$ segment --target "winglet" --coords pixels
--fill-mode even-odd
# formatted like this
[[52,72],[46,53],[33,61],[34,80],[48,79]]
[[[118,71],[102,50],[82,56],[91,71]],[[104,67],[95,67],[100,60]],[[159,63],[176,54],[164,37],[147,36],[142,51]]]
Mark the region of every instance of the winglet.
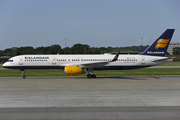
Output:
[[120,50],[116,55],[111,62],[113,62],[117,60],[119,56],[120,52]]

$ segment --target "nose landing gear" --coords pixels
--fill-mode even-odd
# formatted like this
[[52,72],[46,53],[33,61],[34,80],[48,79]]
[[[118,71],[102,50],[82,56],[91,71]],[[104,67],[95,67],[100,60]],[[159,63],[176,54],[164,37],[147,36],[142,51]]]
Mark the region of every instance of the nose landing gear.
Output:
[[25,72],[24,68],[23,70],[19,70],[22,71],[21,75],[23,75],[23,79],[26,79]]

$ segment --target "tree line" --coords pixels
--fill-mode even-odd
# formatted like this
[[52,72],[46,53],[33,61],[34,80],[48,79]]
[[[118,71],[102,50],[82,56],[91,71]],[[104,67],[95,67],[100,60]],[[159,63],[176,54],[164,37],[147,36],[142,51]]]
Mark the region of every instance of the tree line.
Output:
[[180,47],[176,47],[174,48],[173,49],[173,55],[180,55]]
[[[101,54],[107,52],[116,52],[120,50],[121,51],[137,51],[141,52],[145,50],[150,45],[142,46],[143,45],[138,46],[120,47],[90,47],[90,46],[86,44],[82,44],[78,43],[79,44],[75,44],[71,47],[61,48],[61,46],[57,44],[45,47],[37,47],[35,48],[31,46],[22,47],[16,48],[17,50],[17,55],[32,54],[58,54],[56,53],[63,54]],[[12,56],[12,49],[14,48],[7,48],[9,49],[1,50],[0,51],[0,56]]]

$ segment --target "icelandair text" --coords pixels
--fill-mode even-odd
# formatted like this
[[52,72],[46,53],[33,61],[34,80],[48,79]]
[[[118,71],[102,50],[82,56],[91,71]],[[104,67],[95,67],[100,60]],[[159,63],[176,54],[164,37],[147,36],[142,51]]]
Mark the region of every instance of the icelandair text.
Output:
[[25,59],[49,59],[49,57],[25,57]]
[[160,51],[152,52],[154,51],[152,51],[147,51],[148,54],[164,54],[163,50],[162,52]]

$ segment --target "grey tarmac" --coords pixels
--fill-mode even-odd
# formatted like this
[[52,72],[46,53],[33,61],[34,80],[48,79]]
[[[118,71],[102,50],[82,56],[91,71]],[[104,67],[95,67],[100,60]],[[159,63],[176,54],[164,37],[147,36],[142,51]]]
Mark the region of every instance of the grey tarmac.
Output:
[[95,120],[104,119],[110,119],[114,120],[119,119],[123,119],[127,120],[134,119],[144,119],[148,120],[153,119],[166,120],[171,119],[180,119],[180,76],[137,76],[125,77],[122,76],[118,77],[99,77],[95,79],[89,79],[85,77],[30,77],[26,79],[23,79],[19,77],[11,78],[0,78],[0,119],[7,120],[25,119],[30,120],[38,119],[43,120],[70,119],[91,119]]
[[180,108],[180,107],[172,107],[168,106],[170,107],[63,107],[43,108],[8,108],[0,109],[0,119],[5,120],[55,120],[120,120],[170,120],[179,120],[180,116],[179,114]]

